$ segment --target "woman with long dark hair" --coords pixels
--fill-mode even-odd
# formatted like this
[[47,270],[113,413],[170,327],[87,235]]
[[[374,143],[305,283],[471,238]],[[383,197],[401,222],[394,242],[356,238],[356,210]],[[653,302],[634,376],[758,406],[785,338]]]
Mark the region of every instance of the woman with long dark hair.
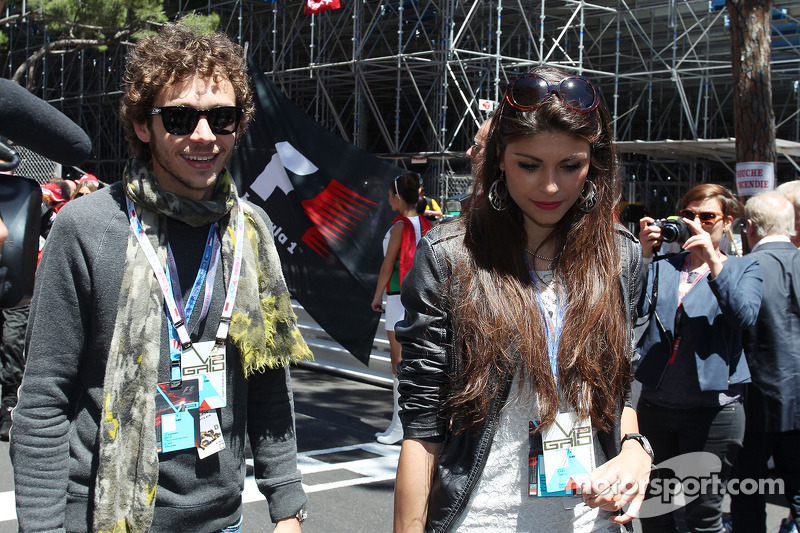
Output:
[[[735,457],[742,445],[745,428],[745,415],[742,403],[745,384],[751,380],[743,350],[742,332],[756,323],[761,301],[761,278],[758,263],[751,257],[728,257],[720,249],[720,242],[741,212],[741,206],[732,191],[720,185],[708,183],[693,187],[679,200],[680,214],[688,230],[682,252],[660,261],[653,261],[653,249],[662,242],[662,228],[647,216],[640,221],[640,236],[648,269],[647,288],[640,313],[650,321],[637,349],[642,355],[635,376],[643,385],[639,406],[642,432],[651,440],[657,464],[694,451],[706,453],[683,457],[683,468],[698,476],[716,471],[716,478],[685,505],[686,524],[692,532],[722,532],[722,485],[728,480]],[[641,520],[645,533],[676,531],[673,512]],[[660,489],[666,486],[667,480],[659,478]]]
[[[373,310],[377,312],[385,312],[385,327],[390,344],[390,354],[393,373],[395,374],[401,357],[401,348],[395,337],[395,324],[403,318],[404,311],[400,298],[400,290],[405,276],[413,263],[417,243],[431,228],[431,223],[417,212],[420,183],[419,177],[415,172],[398,175],[389,186],[389,204],[398,214],[383,240],[384,259],[380,271],[372,305]],[[377,441],[383,444],[395,444],[404,438],[398,414],[398,383],[395,376],[393,388],[393,416],[389,426],[384,432],[376,434]],[[382,302],[384,289],[386,293],[386,305],[384,310]]]
[[517,77],[507,88],[505,101],[493,117],[484,155],[476,170],[477,183],[466,212],[457,221],[437,227],[422,240],[401,294],[407,317],[395,330],[404,350],[399,372],[404,439],[398,469],[395,496],[394,531],[618,531],[637,514],[652,463],[647,442],[639,434],[635,410],[625,405],[631,382],[632,324],[640,286],[641,250],[635,238],[614,221],[619,195],[617,165],[608,114],[592,81],[554,68],[539,68]]

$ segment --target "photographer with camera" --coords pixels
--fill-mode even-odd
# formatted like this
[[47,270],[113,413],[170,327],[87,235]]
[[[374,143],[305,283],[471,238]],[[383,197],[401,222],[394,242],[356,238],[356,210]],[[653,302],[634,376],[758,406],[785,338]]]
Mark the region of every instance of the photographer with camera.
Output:
[[[722,466],[716,482],[724,486],[743,439],[745,424],[742,396],[745,383],[751,380],[742,347],[742,331],[756,323],[761,299],[761,277],[759,265],[752,257],[729,257],[720,251],[721,238],[741,211],[741,205],[729,189],[716,184],[701,184],[689,190],[680,201],[680,218],[657,221],[647,217],[641,219],[639,236],[648,270],[646,287],[639,308],[639,317],[649,319],[637,348],[640,358],[635,375],[642,386],[638,407],[640,430],[651,442],[657,464],[690,452],[710,452],[720,459]],[[722,532],[722,491],[717,487],[706,487],[697,498],[686,504],[686,522],[692,532]],[[660,516],[641,519],[644,533],[675,531],[674,517],[672,512]],[[683,252],[659,258],[653,256],[663,241],[670,239],[682,244]],[[670,481],[661,479],[661,487]]]

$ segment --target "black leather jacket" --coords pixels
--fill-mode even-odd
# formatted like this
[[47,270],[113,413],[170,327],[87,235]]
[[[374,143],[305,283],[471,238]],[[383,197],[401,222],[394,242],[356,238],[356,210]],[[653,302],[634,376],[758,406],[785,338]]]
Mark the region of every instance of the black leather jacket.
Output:
[[[437,532],[449,531],[463,510],[483,470],[496,429],[500,411],[507,399],[511,383],[507,383],[501,395],[491,404],[486,423],[478,435],[456,431],[440,408],[441,402],[440,390],[458,371],[460,360],[456,347],[451,309],[457,303],[449,300],[447,294],[457,293],[457,286],[444,293],[443,289],[459,256],[467,253],[463,244],[464,226],[459,221],[438,226],[420,241],[413,266],[403,283],[402,300],[406,311],[405,320],[396,325],[396,337],[403,347],[403,359],[398,371],[401,413],[405,437],[441,443],[438,461],[438,474],[434,478],[429,501],[426,531]],[[629,325],[633,322],[643,279],[641,247],[633,235],[620,226],[618,244],[626,261],[620,279],[620,288],[628,311]],[[620,418],[619,414],[612,431],[598,433],[598,440],[607,458],[615,457],[620,451]],[[631,334],[631,354],[634,354],[634,340]]]

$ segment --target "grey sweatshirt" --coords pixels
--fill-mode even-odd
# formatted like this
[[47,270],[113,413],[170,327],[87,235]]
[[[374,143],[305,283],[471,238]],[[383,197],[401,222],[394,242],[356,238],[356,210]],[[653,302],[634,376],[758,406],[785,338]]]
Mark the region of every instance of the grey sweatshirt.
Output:
[[[13,414],[10,451],[14,473],[19,531],[90,531],[98,455],[98,428],[103,406],[103,383],[123,275],[126,244],[130,230],[121,183],[68,203],[60,212],[49,235],[37,274],[26,343],[28,359],[17,407]],[[241,496],[246,472],[245,453],[247,433],[253,454],[255,475],[259,489],[266,496],[272,521],[292,516],[307,502],[297,467],[293,404],[288,369],[269,370],[245,380],[237,349],[228,343],[227,406],[219,412],[226,449],[201,461],[195,449],[159,454],[159,478],[152,532],[214,532],[231,524],[241,515]],[[174,254],[185,302],[198,271],[209,226],[194,228],[174,220],[167,221],[168,238]],[[208,315],[191,336],[195,342],[214,339],[227,288],[226,276],[218,274]],[[159,366],[159,382],[168,382],[167,316],[165,311],[161,334],[163,345]],[[200,313],[202,292],[194,311]],[[267,215],[257,208],[270,227]]]

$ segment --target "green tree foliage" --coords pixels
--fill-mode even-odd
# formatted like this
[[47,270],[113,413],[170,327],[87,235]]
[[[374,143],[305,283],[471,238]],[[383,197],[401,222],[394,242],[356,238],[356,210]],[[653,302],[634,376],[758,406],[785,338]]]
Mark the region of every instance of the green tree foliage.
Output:
[[28,0],[28,5],[35,17],[40,17],[47,22],[48,31],[73,38],[106,40],[113,39],[123,30],[136,31],[153,23],[165,22],[167,20],[163,10],[163,0]]
[[[8,47],[7,28],[9,24],[32,24],[46,27],[48,38],[38,49],[29,55],[13,74],[12,79],[21,82],[26,76],[29,88],[35,85],[36,66],[43,56],[70,53],[89,48],[103,49],[108,46],[129,44],[157,30],[158,26],[168,21],[168,16],[164,13],[164,0],[27,0],[25,13],[20,0],[0,0],[0,11],[8,7],[0,16],[0,50],[5,51],[2,46]],[[203,33],[216,31],[220,23],[219,14],[203,15],[189,13],[180,20]]]
[[180,22],[190,27],[197,33],[203,35],[213,33],[219,29],[220,25],[220,16],[216,12],[209,15],[200,15],[196,13],[189,13],[181,18]]

